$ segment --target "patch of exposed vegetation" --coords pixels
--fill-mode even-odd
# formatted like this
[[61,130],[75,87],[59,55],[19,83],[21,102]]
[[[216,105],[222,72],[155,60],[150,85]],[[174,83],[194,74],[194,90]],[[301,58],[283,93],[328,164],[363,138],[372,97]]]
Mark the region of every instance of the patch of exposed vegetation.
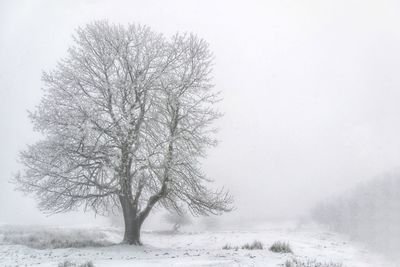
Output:
[[262,250],[264,247],[262,242],[256,240],[254,241],[253,242],[249,244],[249,243],[244,244],[241,248],[243,249],[250,250]]
[[230,244],[229,243],[224,245],[222,248],[224,250],[234,250],[236,251],[240,249],[249,250],[260,250],[264,249],[264,247],[263,243],[257,240],[256,240],[251,243],[247,243],[241,246],[242,247],[237,246],[233,246]]
[[342,263],[324,262],[320,262],[314,259],[299,260],[294,258],[294,259],[286,261],[284,266],[287,267],[344,267]]
[[272,244],[272,246],[268,249],[271,251],[277,253],[293,253],[293,252],[288,242],[277,241]]
[[78,264],[74,262],[68,261],[70,260],[66,260],[63,262],[58,264],[58,267],[95,267],[95,266],[92,261],[88,261],[80,264]]
[[24,245],[36,249],[46,249],[69,248],[98,247],[102,247],[114,244],[106,240],[107,236],[104,233],[91,230],[82,230],[62,229],[53,228],[47,229],[42,227],[38,228],[11,226],[13,227],[0,227],[0,236],[2,236],[2,243],[13,245]]
[[236,251],[240,248],[237,246],[232,246],[229,244],[227,244],[223,246],[222,249],[225,250],[234,250]]

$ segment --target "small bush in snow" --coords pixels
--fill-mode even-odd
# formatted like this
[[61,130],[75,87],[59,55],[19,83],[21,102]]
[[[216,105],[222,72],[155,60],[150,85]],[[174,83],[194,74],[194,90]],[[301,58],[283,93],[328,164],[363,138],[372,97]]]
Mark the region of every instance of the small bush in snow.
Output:
[[269,250],[276,253],[293,253],[293,252],[289,244],[290,243],[278,241],[274,243],[273,244]]
[[263,245],[260,241],[254,240],[256,241],[252,241],[254,242],[250,244],[248,243],[247,243],[241,247],[242,249],[253,250],[261,250],[263,249]]
[[324,262],[319,262],[316,260],[307,259],[305,260],[294,259],[290,260],[287,260],[284,266],[287,267],[344,267],[341,263],[337,263],[329,262],[328,263]]

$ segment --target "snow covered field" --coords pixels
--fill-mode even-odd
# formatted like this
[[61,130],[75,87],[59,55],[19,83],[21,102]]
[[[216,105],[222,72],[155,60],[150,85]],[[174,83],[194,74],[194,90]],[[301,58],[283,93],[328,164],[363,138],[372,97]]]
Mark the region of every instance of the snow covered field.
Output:
[[[326,231],[322,228],[314,225],[276,224],[266,224],[259,226],[255,226],[248,230],[233,228],[215,231],[187,231],[177,234],[146,231],[141,235],[144,246],[139,247],[122,245],[117,244],[121,239],[121,230],[114,228],[69,229],[53,228],[4,226],[0,228],[0,266],[57,266],[65,261],[74,263],[78,266],[90,260],[96,267],[123,266],[267,266],[285,266],[286,261],[294,259],[305,262],[312,260],[323,263],[333,263],[327,266],[368,267],[393,267],[397,265],[385,261],[383,257],[368,250],[359,244],[349,242],[345,237]],[[288,241],[294,254],[281,254],[272,252],[267,249],[276,241]],[[27,242],[31,245],[39,242],[39,246],[56,247],[72,244],[79,246],[86,244],[91,236],[93,247],[45,249],[36,249],[15,243]],[[259,239],[264,245],[264,249],[260,250],[230,249],[222,249],[224,245],[241,246]],[[58,239],[68,237],[68,243],[59,243]],[[324,266],[326,265],[296,265],[301,266]],[[108,242],[115,243],[110,246]]]

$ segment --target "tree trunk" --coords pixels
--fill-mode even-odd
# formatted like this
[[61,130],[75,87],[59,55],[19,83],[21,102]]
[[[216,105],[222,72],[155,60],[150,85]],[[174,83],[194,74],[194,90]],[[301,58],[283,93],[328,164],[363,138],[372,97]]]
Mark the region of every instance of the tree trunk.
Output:
[[140,234],[141,226],[143,221],[140,217],[136,210],[131,203],[131,202],[128,197],[120,196],[120,200],[123,212],[125,229],[123,243],[131,245],[140,245],[142,244],[140,240]]
[[141,225],[140,221],[136,218],[128,217],[130,218],[125,218],[125,229],[123,243],[131,245],[142,245],[141,241],[140,240],[140,235]]

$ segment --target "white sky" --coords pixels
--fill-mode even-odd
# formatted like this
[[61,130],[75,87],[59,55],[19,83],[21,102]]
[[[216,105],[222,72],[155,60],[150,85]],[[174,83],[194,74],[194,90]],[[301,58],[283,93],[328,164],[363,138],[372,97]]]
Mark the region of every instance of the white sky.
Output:
[[137,22],[148,25],[154,30],[170,35],[178,31],[192,31],[208,41],[216,57],[214,74],[217,89],[222,90],[224,98],[221,109],[226,115],[219,122],[221,144],[211,152],[204,166],[206,173],[231,191],[235,198],[237,209],[233,215],[259,218],[296,215],[304,213],[318,200],[346,189],[359,182],[399,167],[400,163],[400,15],[400,4],[395,1],[341,1],[303,1],[299,0],[255,1],[115,1],[52,1],[48,0],[24,1],[1,0],[0,8],[0,221],[9,223],[22,222],[28,217],[34,223],[51,222],[57,219],[76,221],[81,216],[47,218],[37,213],[34,200],[14,191],[8,180],[18,169],[16,161],[18,151],[35,138],[25,110],[34,108],[42,95],[40,78],[42,70],[51,70],[71,43],[71,35],[76,27],[96,19],[108,19],[112,22],[124,23]]

